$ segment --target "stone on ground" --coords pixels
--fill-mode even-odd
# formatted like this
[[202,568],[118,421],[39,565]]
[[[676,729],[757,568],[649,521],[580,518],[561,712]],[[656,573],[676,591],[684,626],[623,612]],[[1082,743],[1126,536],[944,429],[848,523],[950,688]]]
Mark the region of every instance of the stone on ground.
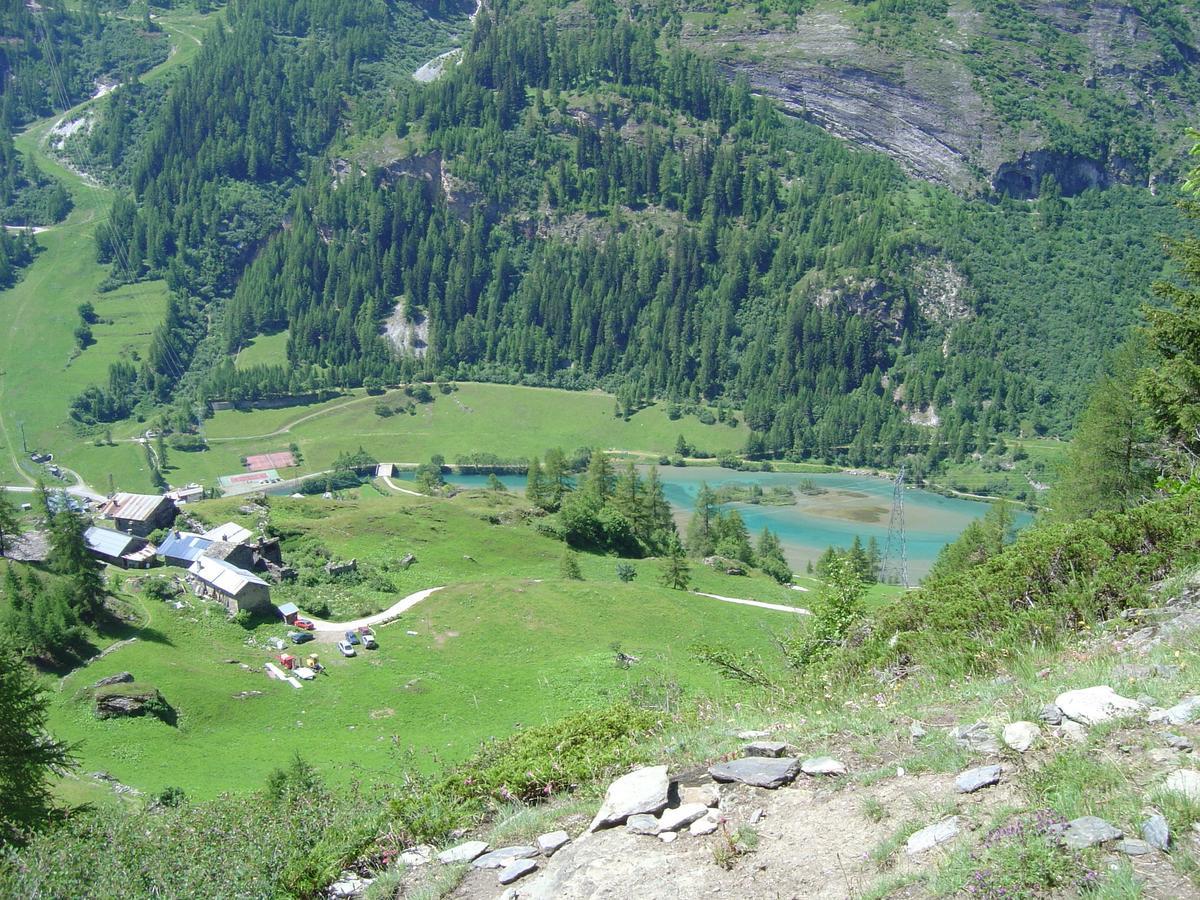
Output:
[[1116,850],[1129,856],[1142,856],[1154,852],[1155,848],[1145,841],[1137,839],[1127,838],[1120,841],[1116,846]]
[[636,814],[657,813],[667,806],[668,801],[669,783],[666,765],[638,769],[618,779],[609,786],[602,805],[588,830],[594,831],[600,828],[621,824],[630,816]]
[[1172,725],[1178,726],[1186,724],[1200,714],[1200,696],[1193,696],[1182,701],[1169,709],[1154,711],[1149,718],[1149,722],[1154,723],[1165,721]]
[[428,845],[420,845],[404,850],[399,856],[399,861],[404,865],[410,867],[416,867],[424,865],[430,862],[436,849]]
[[800,760],[791,757],[775,758],[747,757],[713,765],[709,770],[710,775],[717,781],[735,781],[752,786],[774,789],[793,781],[800,770]]
[[709,809],[705,804],[697,803],[693,804],[687,804],[674,809],[668,809],[663,812],[660,820],[658,830],[660,834],[666,832],[673,832],[690,825],[708,814]]
[[1019,721],[1006,725],[1003,730],[1002,738],[1005,745],[1019,753],[1023,753],[1030,749],[1040,733],[1040,729],[1035,723],[1027,721]]
[[1170,832],[1167,820],[1161,814],[1154,814],[1143,823],[1141,831],[1143,839],[1149,844],[1159,850],[1166,851],[1170,844]]
[[1069,850],[1083,850],[1104,843],[1120,839],[1124,836],[1123,832],[1102,819],[1094,816],[1085,816],[1069,821],[1062,831],[1062,841]]
[[961,773],[956,779],[956,787],[959,793],[972,793],[986,787],[997,784],[1001,777],[1001,766],[997,764],[974,768]]
[[1190,752],[1193,748],[1193,744],[1188,738],[1172,733],[1165,733],[1163,736],[1165,742],[1170,748],[1184,752]]
[[499,883],[505,885],[510,884],[529,874],[537,869],[538,865],[535,860],[528,858],[516,860],[504,867],[499,873]]
[[987,722],[978,721],[969,725],[960,725],[950,731],[950,736],[958,745],[977,752],[990,754],[999,752],[1000,746]]
[[527,859],[538,855],[537,849],[530,846],[512,846],[495,850],[478,857],[472,863],[472,867],[480,869],[502,869],[519,860]]
[[1053,725],[1057,725],[1061,724],[1063,717],[1061,709],[1055,703],[1048,703],[1039,711],[1038,718],[1047,724]]
[[672,832],[663,832],[658,835],[658,837],[661,842],[669,844],[676,840],[678,836],[675,832],[671,831]]
[[927,731],[920,722],[914,720],[914,721],[910,723],[909,730],[910,735],[914,740],[926,737]]
[[1167,778],[1164,785],[1165,790],[1178,794],[1193,802],[1200,802],[1200,771],[1192,769],[1183,769],[1172,773]]
[[628,818],[625,824],[626,829],[633,834],[654,835],[658,833],[659,829],[659,820],[654,816],[647,814],[636,814]]
[[953,839],[959,832],[958,816],[952,816],[925,827],[916,832],[908,838],[906,850],[909,855],[916,855]]
[[437,859],[444,864],[454,864],[471,862],[488,850],[488,843],[476,840],[463,843],[439,853]]
[[698,786],[681,787],[680,794],[681,802],[685,804],[692,803],[703,803],[706,807],[714,808],[719,806],[721,798],[720,791],[716,784],[705,784]]
[[764,741],[760,740],[749,744],[745,747],[743,752],[748,756],[775,758],[784,756],[788,749],[788,743],[779,741]]
[[715,812],[710,811],[707,815],[693,822],[689,827],[689,832],[694,836],[705,836],[713,833],[719,828],[720,820]]
[[1064,720],[1059,728],[1059,734],[1066,739],[1076,743],[1085,743],[1087,740],[1087,732],[1083,725],[1077,722],[1069,720]]
[[1136,701],[1119,695],[1107,684],[1088,688],[1064,692],[1057,697],[1055,702],[1065,717],[1084,725],[1094,726],[1118,717],[1138,712],[1143,707]]
[[824,756],[807,759],[803,762],[801,768],[804,773],[811,776],[819,776],[824,775],[833,776],[846,774],[847,768],[843,762],[831,757]]
[[771,736],[771,732],[763,730],[746,730],[737,733],[737,737],[742,740],[754,740],[768,738]]
[[547,857],[551,856],[565,845],[570,842],[570,837],[566,831],[560,830],[541,835],[537,838],[536,843],[540,852]]

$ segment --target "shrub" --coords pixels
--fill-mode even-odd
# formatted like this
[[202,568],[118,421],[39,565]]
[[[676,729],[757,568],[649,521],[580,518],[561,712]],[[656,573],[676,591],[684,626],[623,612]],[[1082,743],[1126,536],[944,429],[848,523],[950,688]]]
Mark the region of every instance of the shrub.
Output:
[[616,573],[619,580],[626,583],[632,582],[637,576],[637,570],[631,565],[627,563],[619,563],[616,568]]

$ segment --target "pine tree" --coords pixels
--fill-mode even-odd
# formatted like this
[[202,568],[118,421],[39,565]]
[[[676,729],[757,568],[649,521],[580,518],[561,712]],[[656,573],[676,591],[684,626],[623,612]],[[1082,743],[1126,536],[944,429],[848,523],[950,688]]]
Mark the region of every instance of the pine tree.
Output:
[[86,524],[82,516],[69,509],[64,509],[53,518],[50,534],[50,562],[55,570],[69,578],[74,592],[74,606],[85,621],[95,621],[102,608],[106,591],[102,574],[103,566],[88,550],[84,536]]
[[678,590],[687,590],[690,586],[690,569],[685,551],[677,536],[672,536],[668,546],[660,581],[666,586]]
[[0,709],[4,709],[4,727],[0,729],[0,843],[20,843],[27,833],[48,823],[55,815],[49,781],[53,772],[72,767],[74,763],[68,746],[49,737],[46,732],[47,705],[36,678],[10,646],[0,644]]
[[527,472],[526,495],[527,500],[538,507],[545,508],[546,496],[544,476],[540,460],[536,456],[530,461]]
[[16,507],[9,499],[7,490],[0,489],[0,556],[5,556],[7,552],[7,546],[9,539],[19,536],[20,523]]
[[717,535],[714,528],[717,517],[717,496],[706,483],[702,482],[696,497],[694,511],[687,530],[687,546],[692,555],[705,558],[714,552]]
[[718,555],[743,562],[749,565],[753,564],[754,558],[748,531],[740,514],[736,509],[728,512],[717,517],[717,534],[716,551]]
[[786,584],[791,582],[793,574],[784,554],[782,546],[777,536],[765,526],[759,536],[757,551],[757,561],[758,567],[781,584]]
[[582,580],[582,573],[578,556],[574,551],[568,550],[563,553],[560,563],[560,573],[561,577],[567,580]]
[[611,463],[606,454],[599,450],[594,450],[591,456],[584,481],[584,489],[602,502],[607,501],[612,495],[614,487],[614,478]]

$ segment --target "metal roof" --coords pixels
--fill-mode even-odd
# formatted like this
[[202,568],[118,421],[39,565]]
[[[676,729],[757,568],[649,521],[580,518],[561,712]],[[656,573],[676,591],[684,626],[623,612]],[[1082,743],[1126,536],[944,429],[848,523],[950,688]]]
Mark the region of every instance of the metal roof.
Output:
[[253,531],[233,522],[227,522],[204,533],[203,537],[211,541],[219,541],[237,544],[243,543],[253,536]]
[[251,573],[220,560],[200,556],[188,569],[188,573],[230,596],[237,596],[249,585],[267,586],[266,582]]
[[142,543],[141,541],[129,535],[109,529],[92,526],[85,530],[84,538],[88,548],[93,551],[111,557],[118,558],[127,553],[132,546]]
[[291,602],[282,604],[278,608],[278,610],[281,615],[286,616],[299,613],[299,609],[297,605]]
[[159,546],[159,554],[168,557],[186,560],[190,562],[194,561],[198,558],[211,546],[212,542],[194,533],[171,531]]
[[111,518],[120,518],[135,521],[146,521],[152,516],[162,503],[170,501],[159,495],[149,495],[118,492],[108,503],[105,509],[106,514]]

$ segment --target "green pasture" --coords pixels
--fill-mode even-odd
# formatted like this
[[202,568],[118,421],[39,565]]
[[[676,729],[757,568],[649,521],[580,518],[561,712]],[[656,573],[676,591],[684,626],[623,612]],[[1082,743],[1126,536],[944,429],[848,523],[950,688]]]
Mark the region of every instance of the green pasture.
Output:
[[[375,412],[379,403],[394,408],[409,401],[400,390],[373,397],[359,390],[320,404],[280,409],[218,411],[203,424],[209,449],[201,452],[169,452],[166,476],[174,485],[195,481],[214,485],[218,477],[243,471],[241,458],[298,444],[303,458],[302,466],[280,472],[286,478],[329,469],[338,455],[362,447],[381,461],[418,463],[440,453],[450,463],[461,454],[487,452],[506,459],[527,458],[556,446],[570,450],[582,446],[631,451],[653,459],[673,452],[678,435],[707,452],[738,451],[744,446],[748,431],[741,420],[734,429],[725,424],[704,425],[693,415],[670,420],[664,404],[654,404],[624,420],[613,416],[614,398],[601,392],[577,392],[494,384],[462,383],[450,395],[434,391],[434,402],[416,405],[416,414],[398,413],[385,418]],[[113,429],[115,446],[96,447],[90,440],[77,441],[67,462],[93,484],[105,484],[111,472],[118,486],[134,490],[150,488],[142,447],[125,440],[146,428],[143,423],[125,422]]]
[[[16,286],[0,293],[0,450],[0,481],[23,484],[40,473],[22,459],[21,424],[29,447],[49,449],[68,467],[90,466],[90,478],[99,489],[107,482],[108,468],[94,463],[94,454],[83,451],[88,439],[80,438],[68,420],[68,401],[87,386],[106,382],[108,365],[121,358],[136,361],[147,350],[153,329],[163,318],[167,289],[162,281],[141,283],[105,293],[97,291],[108,271],[96,261],[94,229],[105,217],[113,195],[107,188],[87,182],[47,153],[46,140],[52,126],[62,118],[73,118],[94,101],[88,100],[67,112],[36,122],[14,140],[18,149],[47,173],[60,180],[70,192],[75,206],[66,220],[37,235],[42,250]],[[161,14],[156,21],[172,36],[172,54],[163,64],[142,76],[143,81],[160,77],[191,59],[200,45],[200,37],[213,17],[182,11]],[[102,322],[92,326],[95,343],[78,353],[73,332],[79,321],[77,308],[86,301],[92,302]],[[115,468],[122,484],[137,488],[150,485],[147,473],[137,471],[143,461],[139,447],[137,456]]]
[[286,349],[289,333],[285,330],[272,335],[259,335],[251,341],[236,354],[235,361],[235,367],[243,369],[258,365],[287,365]]

